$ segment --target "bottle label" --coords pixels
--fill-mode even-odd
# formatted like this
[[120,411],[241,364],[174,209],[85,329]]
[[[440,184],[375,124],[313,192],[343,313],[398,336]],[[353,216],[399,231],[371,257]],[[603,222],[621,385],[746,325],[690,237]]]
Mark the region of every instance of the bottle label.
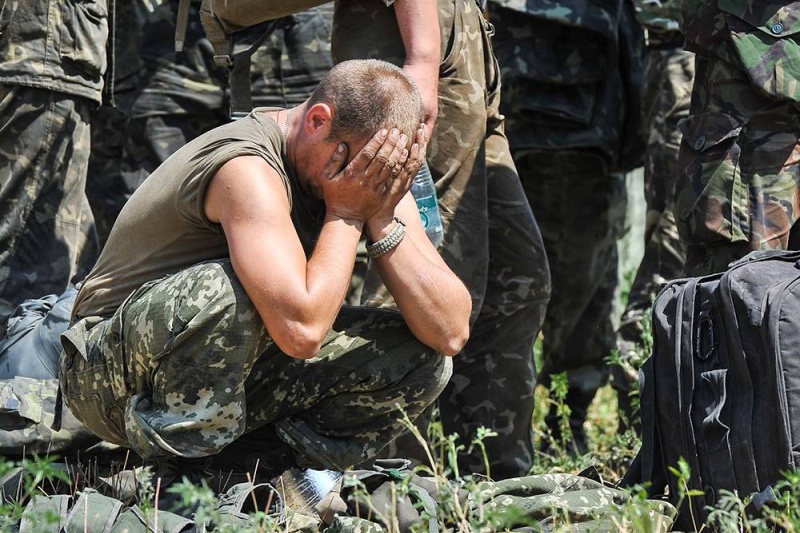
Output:
[[437,203],[436,195],[429,195],[416,199],[416,203],[419,211],[421,220],[424,228],[428,228],[432,222],[429,217],[428,212],[433,211],[438,208]]

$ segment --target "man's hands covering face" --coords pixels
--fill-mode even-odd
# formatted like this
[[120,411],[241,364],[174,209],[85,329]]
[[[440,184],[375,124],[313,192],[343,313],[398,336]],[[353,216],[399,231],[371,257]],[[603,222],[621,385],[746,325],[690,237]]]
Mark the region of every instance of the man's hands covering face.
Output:
[[347,166],[341,169],[348,156],[346,145],[340,144],[323,171],[323,183],[323,193],[327,212],[343,219],[365,223],[371,220],[376,226],[390,223],[398,203],[409,190],[416,174],[423,163],[427,141],[425,126],[421,123],[410,150],[406,149],[408,138],[396,129],[378,131]]

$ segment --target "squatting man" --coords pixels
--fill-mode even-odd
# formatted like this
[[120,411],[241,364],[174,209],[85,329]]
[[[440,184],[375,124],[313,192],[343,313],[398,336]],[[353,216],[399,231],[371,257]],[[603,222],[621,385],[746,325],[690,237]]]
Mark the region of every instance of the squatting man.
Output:
[[[442,260],[426,236],[409,189],[424,157],[427,140],[417,88],[401,69],[379,60],[358,60],[337,64],[307,101],[293,109],[257,108],[247,117],[215,129],[188,143],[152,173],[126,204],[95,267],[83,283],[73,310],[72,325],[63,336],[60,378],[64,402],[90,430],[109,442],[133,448],[140,456],[219,457],[222,450],[244,436],[271,435],[275,439],[256,439],[259,460],[269,466],[278,453],[263,443],[278,442],[293,465],[340,470],[370,458],[402,430],[401,410],[413,419],[435,400],[451,374],[451,359],[468,340],[471,303],[467,289]],[[366,232],[371,262],[396,301],[397,310],[343,306],[361,233]]]

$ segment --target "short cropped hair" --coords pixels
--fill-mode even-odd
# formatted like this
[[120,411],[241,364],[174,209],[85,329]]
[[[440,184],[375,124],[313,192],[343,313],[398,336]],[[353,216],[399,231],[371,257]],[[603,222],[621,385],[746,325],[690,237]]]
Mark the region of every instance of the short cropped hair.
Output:
[[328,103],[334,110],[331,131],[331,138],[349,141],[366,141],[382,128],[397,128],[409,137],[408,147],[413,143],[416,131],[422,121],[421,99],[416,85],[402,69],[388,62],[373,59],[344,61],[336,65],[323,78],[309,99],[309,107],[317,103]]

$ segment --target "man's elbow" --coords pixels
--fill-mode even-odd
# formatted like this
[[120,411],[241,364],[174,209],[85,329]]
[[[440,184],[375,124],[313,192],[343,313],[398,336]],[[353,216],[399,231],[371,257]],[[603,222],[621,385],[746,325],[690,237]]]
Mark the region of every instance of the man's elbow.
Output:
[[433,347],[440,353],[447,356],[456,356],[462,351],[469,339],[469,328],[464,328],[462,330],[439,336],[437,344],[438,345]]
[[314,358],[318,354],[321,349],[324,336],[317,333],[310,328],[302,328],[294,326],[287,334],[283,335],[273,336],[273,340],[283,353],[293,358],[306,360]]

